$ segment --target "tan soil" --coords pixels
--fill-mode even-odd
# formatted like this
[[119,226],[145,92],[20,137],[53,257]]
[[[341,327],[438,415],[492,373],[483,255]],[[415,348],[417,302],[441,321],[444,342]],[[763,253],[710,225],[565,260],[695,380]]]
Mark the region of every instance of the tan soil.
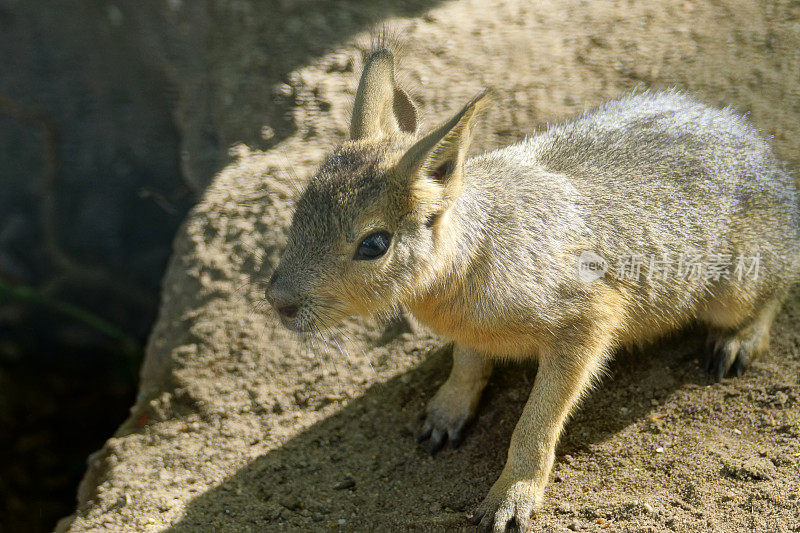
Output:
[[[234,161],[219,174],[180,232],[164,286],[162,308],[147,351],[138,401],[117,434],[90,459],[75,515],[60,522],[59,530],[160,531],[257,531],[269,529],[396,529],[463,526],[502,468],[508,441],[536,372],[532,366],[506,366],[490,382],[478,417],[461,448],[430,457],[416,446],[413,434],[418,413],[447,374],[450,354],[441,341],[426,333],[404,333],[380,346],[381,327],[368,322],[350,322],[323,342],[298,343],[263,306],[260,286],[279,257],[294,195],[331,144],[343,139],[361,60],[356,43],[347,43],[292,73],[290,86],[277,89],[294,95],[297,133],[265,153],[237,146]],[[403,76],[420,102],[429,127],[486,85],[497,89],[497,104],[476,136],[476,151],[506,144],[547,123],[566,117],[636,86],[686,88],[708,103],[735,106],[772,137],[776,150],[796,170],[800,164],[800,3],[787,1],[763,2],[482,2],[474,0],[443,4],[417,19],[389,19],[407,41]],[[754,364],[743,378],[711,384],[696,363],[703,333],[689,330],[638,354],[620,354],[607,377],[567,427],[536,527],[563,531],[567,526],[610,531],[800,531],[800,291],[796,290],[775,324],[771,354]],[[234,74],[248,76],[245,59]]]

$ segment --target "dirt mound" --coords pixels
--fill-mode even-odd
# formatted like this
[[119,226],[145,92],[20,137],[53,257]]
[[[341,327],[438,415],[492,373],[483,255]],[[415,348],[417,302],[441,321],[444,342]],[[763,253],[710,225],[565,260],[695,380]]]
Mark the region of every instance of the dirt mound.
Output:
[[[536,373],[528,366],[506,366],[490,381],[479,416],[462,447],[430,458],[413,442],[417,414],[447,374],[450,352],[428,333],[401,333],[387,342],[379,325],[355,321],[330,334],[327,341],[297,342],[263,307],[260,285],[277,263],[296,192],[332,143],[344,138],[361,60],[357,44],[345,44],[291,73],[283,91],[294,99],[292,111],[298,132],[265,152],[235,146],[236,160],[221,172],[183,225],[164,284],[160,317],[149,343],[138,400],[118,433],[90,458],[75,514],[61,522],[59,530],[179,530],[256,531],[279,525],[300,529],[396,529],[463,526],[502,468],[510,435]],[[496,106],[476,135],[476,151],[512,142],[545,123],[569,116],[637,85],[684,88],[711,104],[734,105],[771,136],[778,151],[795,169],[800,161],[800,109],[796,99],[800,68],[800,8],[792,2],[702,4],[684,0],[645,5],[613,2],[538,3],[511,1],[490,6],[475,0],[449,3],[418,18],[388,21],[405,32],[406,60],[400,67],[431,126],[486,85],[497,89]],[[537,524],[545,529],[674,530],[798,530],[800,526],[800,381],[800,293],[796,290],[776,323],[772,351],[742,378],[711,385],[696,364],[702,332],[688,331],[640,354],[620,354],[603,386],[592,394],[567,428]]]

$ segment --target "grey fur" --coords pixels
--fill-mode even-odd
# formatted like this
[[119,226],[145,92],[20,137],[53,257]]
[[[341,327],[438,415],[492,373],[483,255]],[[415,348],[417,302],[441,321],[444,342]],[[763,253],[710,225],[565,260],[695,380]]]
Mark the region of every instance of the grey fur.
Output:
[[[675,91],[636,93],[620,98],[565,124],[557,125],[516,144],[469,160],[465,166],[465,191],[453,207],[454,214],[465,224],[461,242],[464,257],[480,255],[491,261],[462,290],[482,293],[480,298],[464,297],[468,301],[481,301],[481,307],[464,311],[478,314],[481,320],[523,315],[554,328],[565,322],[588,290],[575,274],[580,251],[593,251],[610,261],[633,254],[661,257],[667,253],[677,262],[681,253],[730,254],[733,258],[761,253],[761,274],[755,281],[748,280],[734,288],[729,280],[707,283],[703,279],[653,283],[643,268],[641,282],[631,287],[639,307],[654,320],[680,324],[693,320],[706,302],[720,292],[734,289],[761,301],[773,297],[791,284],[800,268],[800,213],[796,183],[757,131],[735,112],[711,108],[684,94]],[[608,276],[598,283],[618,284],[614,276]],[[534,282],[517,284],[521,272]],[[571,253],[575,261],[564,260]]]

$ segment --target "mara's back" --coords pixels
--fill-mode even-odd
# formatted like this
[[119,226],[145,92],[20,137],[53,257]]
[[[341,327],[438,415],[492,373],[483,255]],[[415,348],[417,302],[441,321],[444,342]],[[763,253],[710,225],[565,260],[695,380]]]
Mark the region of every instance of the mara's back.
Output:
[[[468,163],[468,183],[474,184],[473,194],[464,196],[463,210],[487,213],[510,229],[502,240],[513,245],[491,249],[496,267],[491,275],[493,287],[506,287],[523,273],[532,284],[513,283],[517,301],[527,300],[533,308],[588,290],[576,273],[580,253],[589,251],[608,261],[607,283],[625,285],[636,307],[670,306],[662,316],[666,322],[681,321],[680,315],[695,313],[703,295],[716,296],[731,288],[731,276],[743,274],[736,267],[751,269],[750,277],[734,289],[752,293],[753,299],[768,297],[764,288],[783,290],[800,267],[800,211],[796,184],[759,133],[745,119],[731,110],[711,108],[679,92],[633,93],[506,148],[477,157]],[[727,269],[720,276],[702,271],[710,262],[727,261]],[[474,235],[480,235],[481,216],[474,216]],[[753,278],[752,263],[758,257],[760,274]],[[658,272],[649,271],[653,260],[663,269]],[[688,261],[702,262],[692,272]],[[508,299],[501,289],[498,300]]]
[[[760,134],[743,117],[728,109],[711,108],[679,92],[644,92],[614,100],[574,120],[553,127],[496,153],[502,157],[521,162],[564,177],[574,189],[575,199],[585,201],[583,214],[595,229],[602,228],[625,236],[625,242],[631,242],[637,227],[663,230],[649,235],[670,234],[669,243],[681,237],[680,228],[700,230],[684,236],[691,241],[680,244],[712,244],[724,235],[744,243],[750,235],[763,241],[765,228],[781,237],[779,245],[797,249],[800,227],[797,185]],[[534,175],[528,185],[536,188],[540,179]],[[756,233],[746,229],[758,225]]]
[[[618,215],[636,217],[628,221],[647,225],[647,220],[654,220],[661,224],[679,219],[701,223],[708,237],[717,232],[732,235],[730,224],[744,222],[735,217],[745,214],[769,217],[761,221],[752,218],[749,223],[772,225],[776,223],[794,230],[796,236],[798,228],[798,197],[796,184],[773,154],[765,140],[743,117],[728,109],[714,109],[678,92],[646,92],[612,101],[593,112],[527,140],[523,145],[547,171],[566,174],[574,186],[596,205],[607,209],[602,218]],[[763,239],[762,227],[757,234]]]

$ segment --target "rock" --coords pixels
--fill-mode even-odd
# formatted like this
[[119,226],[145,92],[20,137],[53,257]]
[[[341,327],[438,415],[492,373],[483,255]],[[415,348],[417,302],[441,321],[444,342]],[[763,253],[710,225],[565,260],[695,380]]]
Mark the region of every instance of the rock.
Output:
[[338,482],[333,486],[334,490],[340,490],[349,489],[355,487],[356,483],[354,479],[350,477],[348,477]]

